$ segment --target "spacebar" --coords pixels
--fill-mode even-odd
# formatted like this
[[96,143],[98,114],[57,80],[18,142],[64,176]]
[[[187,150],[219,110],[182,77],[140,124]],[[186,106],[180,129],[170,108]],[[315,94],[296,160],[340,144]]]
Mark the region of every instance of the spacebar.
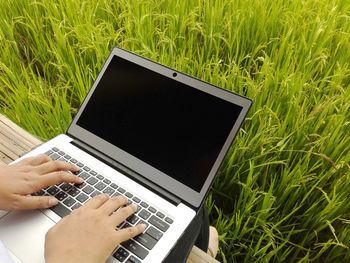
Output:
[[71,211],[63,205],[60,203],[59,202],[56,206],[49,208],[58,215],[62,217],[62,218],[67,215],[71,213]]

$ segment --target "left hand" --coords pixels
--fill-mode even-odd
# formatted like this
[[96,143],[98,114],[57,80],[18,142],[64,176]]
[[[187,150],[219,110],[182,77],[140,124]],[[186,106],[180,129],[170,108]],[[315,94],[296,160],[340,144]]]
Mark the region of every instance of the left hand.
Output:
[[72,164],[60,161],[52,161],[47,155],[39,155],[34,157],[30,157],[22,160],[17,163],[0,167],[0,209],[9,211],[46,208],[56,205],[58,201],[56,198],[49,196],[31,196],[30,194],[37,192],[46,187],[63,182],[79,184],[84,181],[70,172],[74,172],[79,171],[80,168]]

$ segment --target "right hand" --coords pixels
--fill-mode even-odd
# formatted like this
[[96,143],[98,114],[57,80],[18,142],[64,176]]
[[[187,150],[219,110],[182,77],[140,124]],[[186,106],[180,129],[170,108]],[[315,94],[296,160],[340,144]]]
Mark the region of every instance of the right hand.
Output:
[[136,212],[137,208],[135,204],[124,207],[127,203],[127,199],[122,196],[114,197],[110,198],[106,195],[102,194],[91,199],[81,207],[75,210],[69,215],[60,220],[54,227],[50,229],[46,235],[45,246],[45,257],[46,263],[78,263],[82,262],[87,263],[101,263],[106,261],[113,251],[120,243],[138,235],[144,231],[146,226],[142,224],[116,231],[116,227],[131,215]]

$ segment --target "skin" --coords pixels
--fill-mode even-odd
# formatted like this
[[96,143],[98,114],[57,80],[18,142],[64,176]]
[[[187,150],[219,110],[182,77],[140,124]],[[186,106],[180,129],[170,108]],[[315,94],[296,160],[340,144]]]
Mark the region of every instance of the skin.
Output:
[[136,205],[132,205],[121,207],[127,203],[127,198],[121,196],[110,198],[104,195],[99,195],[89,200],[85,205],[74,211],[69,215],[63,219],[46,233],[45,252],[45,258],[47,263],[57,263],[61,262],[70,263],[82,262],[87,263],[100,263],[106,261],[118,244],[142,233],[146,227],[142,224],[116,231],[115,228],[128,217],[134,213],[137,209]]
[[[121,196],[110,198],[106,195],[100,195],[91,199],[81,207],[62,219],[52,228],[47,233],[45,239],[45,258],[47,263],[65,262],[66,263],[74,262],[97,263],[105,262],[118,244],[142,233],[145,229],[145,225],[139,225],[132,227],[119,230],[115,230],[117,226],[136,211],[136,205],[125,206],[127,199]],[[72,173],[80,170],[77,166],[65,162],[57,161],[52,161],[47,155],[40,155],[21,160],[15,164],[0,167],[0,209],[10,211],[16,211],[32,209],[39,209],[48,208],[57,204],[58,200],[50,196],[32,196],[30,195],[52,185],[58,184],[64,182],[78,184],[84,181]]]
[[57,161],[52,161],[48,156],[42,155],[34,157],[26,158],[15,164],[0,167],[0,209],[11,211],[15,211],[33,209],[47,208],[57,204],[57,198],[46,196],[29,196],[32,194],[40,190],[49,186],[63,182],[72,183],[83,183],[82,179],[71,173],[80,170],[77,166],[65,162]]

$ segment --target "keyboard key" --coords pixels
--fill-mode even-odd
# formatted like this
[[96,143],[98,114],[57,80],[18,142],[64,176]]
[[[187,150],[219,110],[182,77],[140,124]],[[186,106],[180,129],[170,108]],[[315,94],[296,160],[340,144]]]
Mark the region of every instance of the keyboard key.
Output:
[[78,176],[81,178],[85,180],[89,177],[90,177],[90,174],[86,173],[87,172],[83,172]]
[[118,190],[118,192],[123,193],[125,193],[127,191],[121,187],[119,187]]
[[94,197],[98,195],[102,193],[96,190],[89,196]]
[[58,154],[62,156],[66,155],[65,154],[65,152],[61,151],[59,151]]
[[88,185],[86,186],[81,190],[87,194],[89,194],[93,192],[95,190],[92,186]]
[[159,240],[163,235],[164,234],[155,228],[151,226],[146,230],[145,234],[146,233],[148,234],[157,240]]
[[81,168],[85,165],[80,162],[79,162],[75,164],[77,165],[77,166]]
[[159,211],[155,214],[162,219],[166,216],[165,215]]
[[64,200],[67,196],[68,196],[65,192],[61,191],[59,193],[54,196],[60,201]]
[[49,156],[50,155],[54,152],[51,150],[47,150],[49,151],[45,152],[45,155]]
[[64,158],[68,160],[72,159],[71,158],[71,156],[67,154],[63,156],[65,157]]
[[80,192],[76,187],[72,187],[68,192],[68,194],[74,197],[78,195]]
[[82,206],[81,205],[81,204],[77,202],[71,209],[74,210]]
[[145,202],[143,200],[140,204],[143,208],[147,208],[148,206],[149,205]]
[[86,166],[82,169],[88,172],[91,170],[89,167]]
[[86,183],[84,182],[80,184],[76,184],[75,187],[79,189],[81,189],[85,187],[86,185]]
[[141,263],[141,261],[132,255],[131,255],[126,262],[127,263]]
[[82,193],[79,195],[78,195],[76,199],[82,203],[84,203],[88,198],[88,196],[86,194]]
[[67,215],[70,214],[71,211],[63,205],[60,203],[59,202],[56,206],[49,208],[58,215],[62,217],[62,218]]
[[97,172],[92,170],[90,172],[91,175],[96,176],[97,174]]
[[47,191],[49,194],[54,196],[56,194],[60,191],[56,186],[51,186]]
[[150,217],[151,213],[144,209],[138,214],[138,215],[145,220],[146,220]]
[[95,186],[95,188],[101,191],[107,186],[103,183],[101,182],[98,182]]
[[157,211],[154,207],[150,206],[148,209],[150,212],[155,213]]
[[113,182],[110,186],[115,189],[119,188],[117,187],[119,186],[114,183]]
[[168,217],[166,217],[165,220],[167,223],[172,224],[173,223],[173,219],[172,219]]
[[63,203],[67,206],[70,207],[77,202],[75,201],[77,200],[72,199],[74,198],[68,197],[67,197]]
[[119,192],[115,192],[112,196],[113,197],[115,197],[121,195]]
[[100,180],[103,180],[105,178],[101,175],[99,173],[96,177]]
[[67,183],[64,183],[60,185],[60,189],[64,191],[68,191],[71,187],[72,189],[72,185],[71,185]]
[[133,239],[138,242],[144,246],[148,249],[151,250],[156,244],[158,240],[155,239],[146,233],[139,235]]
[[136,203],[139,203],[141,200],[137,197],[135,197],[131,199]]
[[112,196],[115,191],[113,188],[109,187],[108,187],[104,189],[103,192],[104,193],[109,194],[107,195]]
[[147,256],[149,252],[144,248],[133,240],[128,240],[122,243],[122,244],[125,248],[133,253],[141,259],[143,259]]
[[76,164],[78,161],[75,159],[73,158],[69,161],[72,162],[74,164]]
[[108,179],[106,177],[103,181],[104,183],[109,184],[112,182]]
[[58,152],[60,150],[56,147],[52,148],[53,151]]
[[121,262],[123,262],[127,257],[130,253],[125,250],[124,248],[120,247],[119,247],[115,253],[113,254],[113,258],[114,257]]
[[127,220],[128,222],[134,225],[136,224],[139,219],[139,217],[134,214],[130,216],[127,218]]
[[50,155],[50,157],[52,160],[56,160],[60,158],[60,155],[56,154],[58,153],[54,153]]
[[93,185],[97,183],[99,181],[94,177],[90,177],[87,181],[88,184]]
[[169,228],[169,225],[157,217],[153,215],[152,215],[148,221],[150,223],[159,229],[164,232]]
[[132,196],[134,195],[129,192],[126,192],[125,195],[126,197],[130,198],[134,197]]

